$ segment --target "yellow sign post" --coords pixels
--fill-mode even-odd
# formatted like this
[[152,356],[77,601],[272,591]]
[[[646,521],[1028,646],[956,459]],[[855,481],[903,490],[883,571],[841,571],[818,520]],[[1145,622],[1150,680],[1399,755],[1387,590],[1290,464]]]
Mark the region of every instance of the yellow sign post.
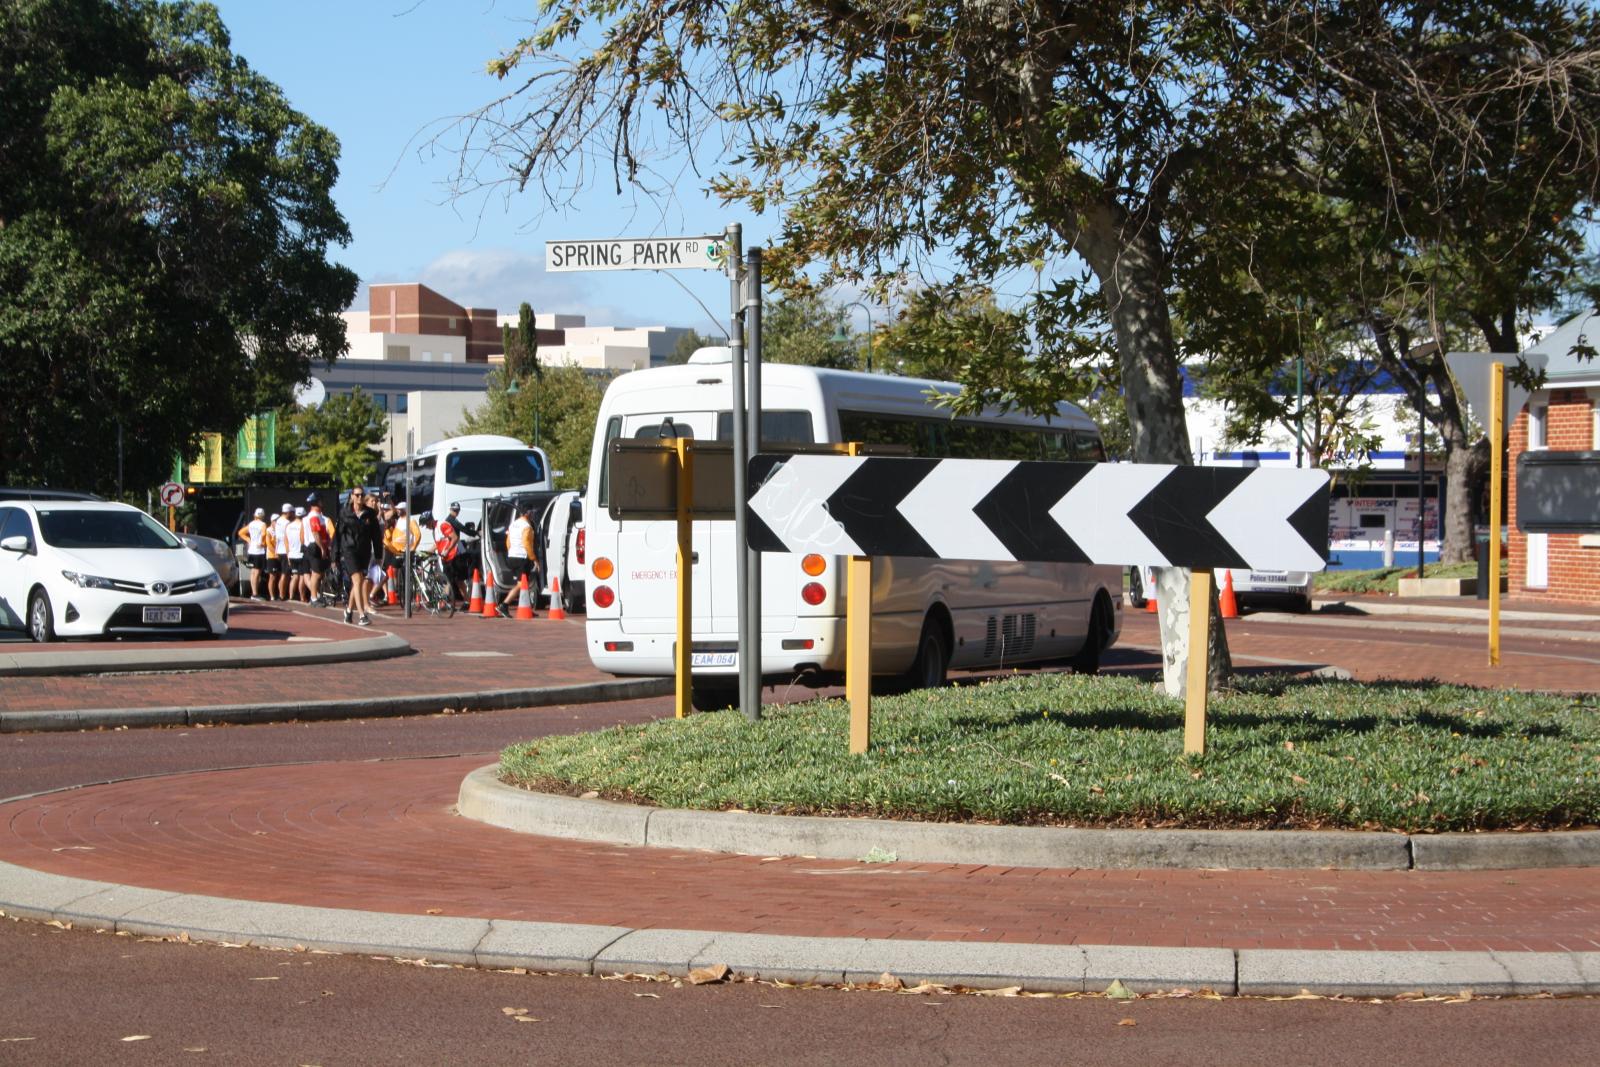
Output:
[[1503,505],[1501,488],[1503,475],[1502,455],[1504,431],[1504,402],[1505,364],[1497,362],[1490,365],[1489,401],[1490,501],[1488,551],[1489,641],[1488,662],[1491,667],[1500,665],[1500,533]]
[[1209,614],[1212,574],[1211,570],[1192,570],[1190,574],[1189,641],[1185,696],[1184,748],[1185,754],[1203,754],[1205,750],[1208,676],[1209,672]]
[[[846,695],[850,705],[849,751],[853,754],[865,754],[870,744],[871,685],[872,557],[851,555],[846,560]],[[858,442],[848,445],[848,455],[860,455],[861,446]]]
[[692,641],[692,584],[693,456],[693,439],[678,438],[674,441],[677,467],[676,518],[677,608],[677,636],[674,659],[675,679],[675,714],[678,719],[686,718],[692,709],[692,682],[691,663]]

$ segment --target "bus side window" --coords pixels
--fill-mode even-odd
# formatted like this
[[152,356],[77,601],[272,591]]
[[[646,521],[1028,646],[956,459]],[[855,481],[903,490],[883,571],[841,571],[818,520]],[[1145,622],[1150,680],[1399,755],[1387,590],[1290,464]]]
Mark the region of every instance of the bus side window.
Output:
[[609,443],[621,435],[622,419],[618,416],[613,416],[607,423],[604,442],[602,446],[600,459],[601,467],[598,491],[598,506],[603,509],[608,505],[609,473]]
[[914,455],[924,456],[930,455],[931,439],[924,431],[929,426],[935,425],[931,421],[845,410],[838,411],[841,442],[900,446]]
[[1074,454],[1073,458],[1080,462],[1104,462],[1106,458],[1103,443],[1097,435],[1081,432],[1073,435]]

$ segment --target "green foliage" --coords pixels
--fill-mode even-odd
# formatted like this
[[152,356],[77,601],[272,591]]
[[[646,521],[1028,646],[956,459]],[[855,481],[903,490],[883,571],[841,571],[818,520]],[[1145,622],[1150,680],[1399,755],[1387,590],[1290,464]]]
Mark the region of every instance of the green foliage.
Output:
[[499,434],[514,437],[547,450],[553,470],[562,472],[555,480],[559,488],[582,488],[587,481],[595,427],[605,383],[604,375],[595,375],[573,364],[546,366],[541,376],[520,382],[515,393],[506,390],[511,381],[505,366],[492,370],[486,380],[487,396],[484,404],[467,415],[457,433]]
[[507,325],[502,328],[502,340],[505,365],[512,380],[519,381],[530,374],[537,379],[542,377],[543,369],[538,358],[538,345],[534,311],[529,303],[524,302],[520,305],[518,323],[515,329]]
[[327,260],[328,249],[350,235],[332,200],[339,146],[333,135],[290,107],[278,88],[233,54],[217,11],[208,4],[128,0],[11,0],[0,6],[0,359],[12,383],[0,429],[0,481],[40,482],[103,490],[114,484],[116,425],[136,447],[125,449],[128,487],[149,486],[165,478],[174,452],[185,452],[202,430],[232,431],[249,413],[282,405],[316,360],[335,359],[346,347],[341,311],[356,293],[356,276]]
[[[1415,577],[1415,563],[1393,567],[1363,570],[1333,570],[1320,572],[1314,576],[1315,589],[1321,593],[1382,594],[1393,595],[1397,594],[1399,579]],[[1469,562],[1448,564],[1430,563],[1425,566],[1425,576],[1432,578],[1475,578],[1477,574],[1477,563]],[[1506,577],[1508,570],[1508,560],[1501,555],[1501,577]],[[1406,554],[1397,552],[1396,556],[1403,560]]]
[[699,348],[711,346],[718,342],[706,337],[691,329],[680,337],[676,343],[673,351],[667,358],[668,365],[680,365],[686,363],[692,354]]
[[801,290],[767,302],[763,308],[761,331],[763,361],[773,363],[798,364],[837,369],[861,369],[864,349],[859,356],[856,345],[850,340],[835,340],[844,325],[842,312],[814,292]]
[[377,446],[383,441],[387,425],[385,413],[372,397],[356,386],[350,393],[330,395],[318,406],[292,409],[279,416],[277,467],[281,469],[330,474],[340,486],[367,484],[381,455]]
[[874,746],[864,757],[848,754],[848,706],[842,699],[770,708],[756,724],[729,712],[524,742],[502,752],[501,776],[530,786],[689,808],[1047,824],[1353,828],[1434,831],[1591,825],[1600,817],[1600,708],[1586,699],[1421,684],[1304,683],[1280,678],[1253,679],[1211,704],[1207,753],[1200,758],[1183,755],[1183,704],[1153,692],[1146,682],[1130,678],[1037,675],[874,701]]

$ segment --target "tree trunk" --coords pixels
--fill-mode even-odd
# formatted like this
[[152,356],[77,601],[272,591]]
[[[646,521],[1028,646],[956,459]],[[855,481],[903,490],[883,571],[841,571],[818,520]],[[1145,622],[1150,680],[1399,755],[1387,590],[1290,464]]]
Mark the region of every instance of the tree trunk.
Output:
[[[1106,206],[1085,215],[1076,245],[1097,275],[1114,333],[1132,440],[1132,458],[1137,462],[1187,465],[1193,463],[1182,400],[1182,388],[1171,330],[1163,255],[1155,224],[1136,225],[1117,209]],[[1188,661],[1189,571],[1171,566],[1155,570],[1165,692],[1176,697],[1184,696]],[[1231,681],[1231,657],[1213,592],[1209,635],[1208,686],[1218,688]]]
[[1464,433],[1446,435],[1445,491],[1447,495],[1447,505],[1441,517],[1441,563],[1470,562],[1476,558],[1475,519],[1480,488],[1487,479],[1487,440],[1481,440],[1478,447],[1467,444]]

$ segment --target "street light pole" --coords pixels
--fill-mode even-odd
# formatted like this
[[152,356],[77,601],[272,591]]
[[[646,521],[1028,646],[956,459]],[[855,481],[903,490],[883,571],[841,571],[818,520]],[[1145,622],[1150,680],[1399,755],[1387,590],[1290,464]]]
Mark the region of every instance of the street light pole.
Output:
[[[871,374],[873,370],[873,339],[874,329],[873,320],[869,306],[862,302],[854,301],[841,305],[841,311],[853,308],[860,308],[866,316],[868,328],[867,337],[867,349],[866,372]],[[842,321],[838,331],[834,339],[844,341],[849,339],[844,332]]]

